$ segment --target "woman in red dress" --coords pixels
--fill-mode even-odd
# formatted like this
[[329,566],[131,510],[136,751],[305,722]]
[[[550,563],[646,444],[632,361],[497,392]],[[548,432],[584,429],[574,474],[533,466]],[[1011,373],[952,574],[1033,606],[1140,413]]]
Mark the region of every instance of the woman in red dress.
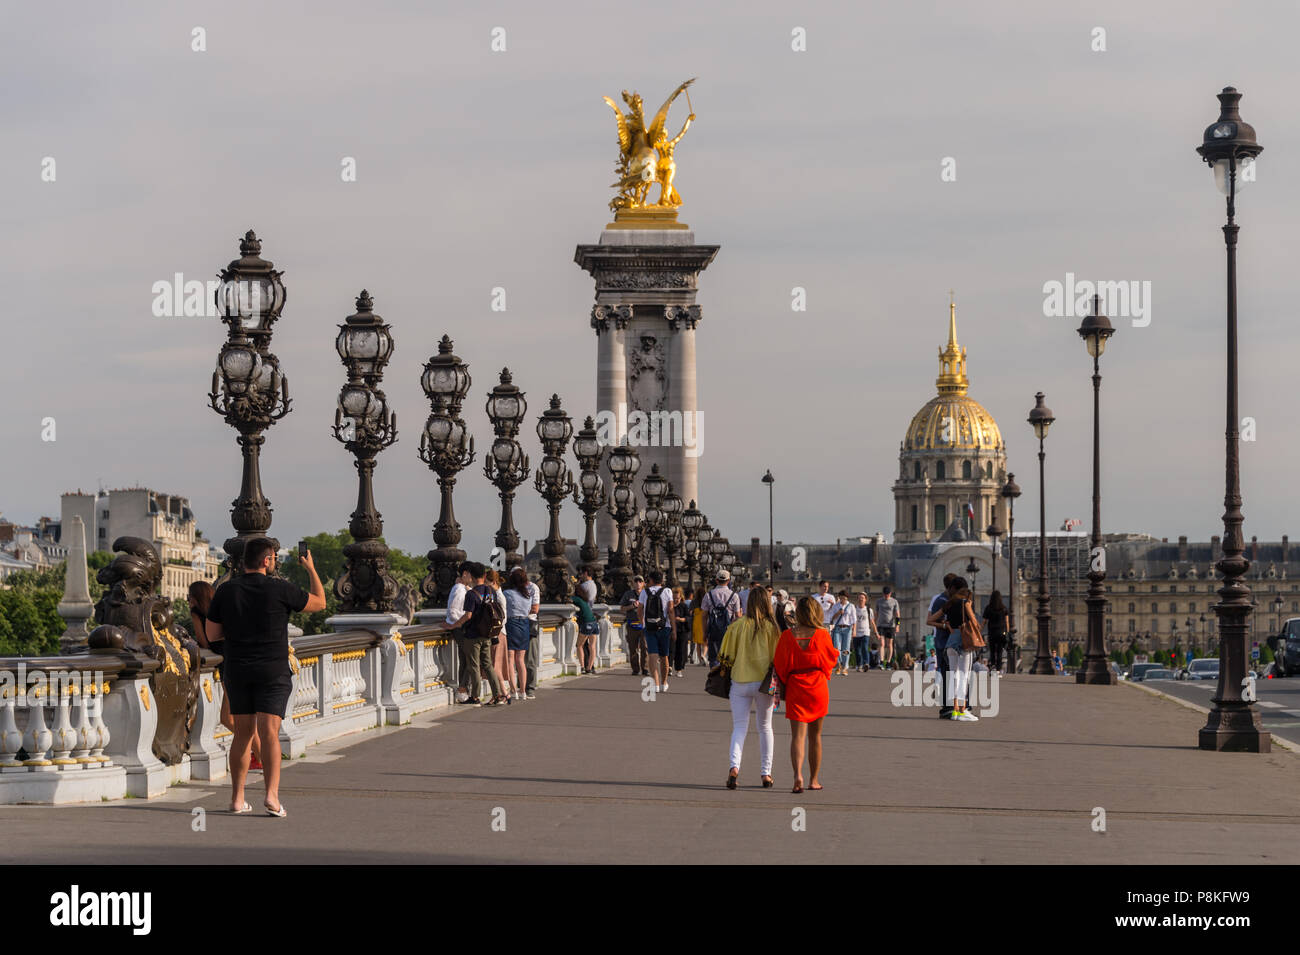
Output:
[[793,793],[803,792],[802,767],[806,748],[810,771],[810,790],[824,789],[818,780],[822,757],[821,740],[822,723],[829,706],[828,681],[840,657],[828,631],[821,626],[823,617],[821,606],[810,596],[804,596],[796,607],[795,626],[782,633],[777,645],[773,664],[776,675],[784,686],[783,694],[792,731],[791,756],[795,779]]

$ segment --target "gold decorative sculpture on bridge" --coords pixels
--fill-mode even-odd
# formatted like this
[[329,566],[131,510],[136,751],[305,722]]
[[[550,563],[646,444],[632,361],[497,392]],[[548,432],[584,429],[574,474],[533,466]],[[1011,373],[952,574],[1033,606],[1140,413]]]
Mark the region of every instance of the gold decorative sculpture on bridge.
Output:
[[[694,77],[679,85],[663,104],[651,121],[647,124],[641,94],[622,91],[622,98],[630,110],[625,114],[609,96],[603,99],[615,112],[619,137],[620,155],[617,165],[619,181],[611,185],[620,192],[609,204],[617,220],[623,220],[623,227],[676,227],[676,210],[682,200],[673,184],[675,173],[674,149],[696,117],[691,111],[679,133],[670,139],[666,132],[668,113],[673,101],[694,82]],[[647,202],[651,187],[656,183],[660,186],[658,202]],[[687,91],[688,108],[691,100]]]

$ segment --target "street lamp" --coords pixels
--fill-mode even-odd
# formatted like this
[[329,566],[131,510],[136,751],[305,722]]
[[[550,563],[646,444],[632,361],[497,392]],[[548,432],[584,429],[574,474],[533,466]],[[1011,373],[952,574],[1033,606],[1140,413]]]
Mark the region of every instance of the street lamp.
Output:
[[585,531],[584,542],[580,549],[581,567],[589,572],[594,581],[600,581],[603,573],[603,567],[595,537],[595,521],[597,512],[608,504],[608,498],[600,470],[602,449],[592,416],[587,416],[584,425],[574,438],[573,448],[580,467],[579,479],[574,491],[574,499],[584,516]]
[[565,551],[565,540],[560,530],[559,517],[563,500],[573,493],[575,487],[571,471],[565,466],[563,458],[573,431],[571,418],[562,410],[559,395],[553,394],[548,408],[539,418],[536,430],[545,454],[537,470],[533,486],[547,502],[549,517],[548,533],[542,545],[543,556],[540,562],[543,581],[542,598],[551,603],[566,603],[571,595],[570,566]]
[[631,484],[640,466],[639,451],[624,439],[623,443],[610,449],[608,460],[608,465],[614,485],[607,508],[617,525],[617,538],[616,547],[609,551],[608,573],[611,599],[616,600],[631,588],[633,575],[629,549],[628,523],[635,517],[637,510],[636,496]]
[[349,529],[354,541],[344,546],[345,568],[332,587],[344,614],[369,613],[390,614],[398,585],[387,564],[388,547],[382,539],[383,521],[374,504],[373,477],[377,454],[397,440],[396,415],[389,410],[381,386],[383,371],[394,347],[389,325],[373,311],[373,298],[363,289],[355,301],[357,311],[340,325],[335,347],[347,371],[347,380],[340,390],[333,431],[334,435],[354,457],[359,478],[357,505],[350,517]]
[[[232,504],[231,519],[236,535],[224,542],[229,572],[240,566],[246,541],[267,536],[272,518],[271,504],[263,495],[260,480],[260,449],[264,441],[263,432],[291,410],[287,378],[281,374],[277,357],[269,351],[273,324],[277,321],[287,297],[280,272],[260,256],[261,242],[250,229],[239,244],[241,256],[221,271],[216,301],[229,334],[219,353],[208,397],[210,405],[237,433],[242,455],[241,493]],[[278,551],[280,542],[272,540]]]
[[775,573],[776,575],[774,544],[774,513],[773,492],[775,480],[769,468],[761,480],[769,487],[769,558],[768,567],[770,583],[775,584]]
[[1014,532],[1014,502],[1022,494],[1021,490],[1014,480],[1014,474],[1009,472],[1007,482],[1000,490],[1000,496],[1007,500],[1008,512],[1008,529],[1009,569],[1010,583],[1009,587],[1010,597],[1008,621],[1008,634],[1010,654],[1007,669],[1007,673],[1014,674],[1018,658],[1018,648],[1016,642],[1016,604],[1018,592],[1018,582],[1015,565]]
[[661,501],[661,509],[663,513],[664,527],[663,541],[668,564],[667,576],[664,584],[671,589],[676,586],[674,557],[681,548],[682,532],[681,520],[684,510],[684,504],[680,496],[675,493],[670,481],[667,486],[667,492]]
[[688,574],[688,589],[692,595],[694,591],[694,571],[697,565],[699,549],[698,531],[705,521],[705,515],[697,509],[695,500],[691,500],[688,507],[683,511],[680,521],[682,530],[682,549]]
[[459,566],[466,558],[466,552],[459,548],[461,528],[455,517],[452,496],[458,473],[474,461],[474,441],[461,417],[461,408],[471,383],[467,367],[452,351],[453,342],[445,333],[438,345],[438,353],[425,363],[420,385],[431,403],[431,411],[421,436],[419,458],[437,474],[440,493],[440,511],[432,533],[436,548],[427,553],[429,571],[420,584],[427,608],[445,607],[459,574]]
[[512,505],[515,489],[527,479],[529,472],[529,461],[516,438],[527,409],[525,394],[513,384],[509,368],[503,368],[500,374],[499,384],[492,389],[486,403],[486,410],[494,429],[495,437],[483,471],[488,480],[497,487],[502,505],[501,524],[495,536],[495,543],[504,555],[506,573],[523,562],[517,551],[520,539],[513,523]]
[[1037,616],[1038,632],[1036,656],[1030,674],[1051,674],[1055,673],[1050,646],[1050,607],[1051,599],[1047,592],[1047,553],[1045,511],[1045,457],[1044,442],[1051,424],[1056,420],[1051,411],[1044,403],[1044,394],[1039,391],[1036,395],[1036,404],[1030,413],[1028,419],[1039,442],[1040,484],[1040,554],[1038,612]]
[[660,569],[658,545],[663,536],[665,528],[664,512],[661,506],[662,500],[668,489],[668,483],[659,472],[659,465],[654,463],[650,472],[642,481],[642,492],[645,502],[642,529],[643,540],[642,549],[643,556],[648,558],[646,565],[646,571]]
[[1094,367],[1092,376],[1094,405],[1092,496],[1093,512],[1088,594],[1085,601],[1088,609],[1087,641],[1083,666],[1076,672],[1076,683],[1113,684],[1118,680],[1105,655],[1104,623],[1108,602],[1105,596],[1105,551],[1102,540],[1100,513],[1100,433],[1099,429],[1100,385],[1099,360],[1115,330],[1107,317],[1102,314],[1099,294],[1093,298],[1093,314],[1086,316],[1077,330],[1093,360]]
[[1223,555],[1216,565],[1224,577],[1219,602],[1213,607],[1219,619],[1220,669],[1216,695],[1205,726],[1200,731],[1198,739],[1200,749],[1263,752],[1271,750],[1271,736],[1263,729],[1258,708],[1240,695],[1248,668],[1246,635],[1251,593],[1245,578],[1250,562],[1244,557],[1242,500],[1240,492],[1236,248],[1239,228],[1235,223],[1235,197],[1243,169],[1251,172],[1262,147],[1257,143],[1253,127],[1242,121],[1237,108],[1242,94],[1227,86],[1218,96],[1221,111],[1218,120],[1206,128],[1197,153],[1213,168],[1217,187],[1226,195],[1227,222],[1223,228],[1227,255],[1226,442]]

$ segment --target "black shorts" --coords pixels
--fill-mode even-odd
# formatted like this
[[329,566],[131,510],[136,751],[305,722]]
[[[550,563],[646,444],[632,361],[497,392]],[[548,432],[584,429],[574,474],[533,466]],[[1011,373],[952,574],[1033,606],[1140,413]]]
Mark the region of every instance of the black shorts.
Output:
[[243,667],[226,666],[224,680],[225,693],[230,702],[231,715],[249,715],[260,713],[283,717],[293,688],[292,676],[284,674],[281,666],[265,666]]
[[879,626],[878,631],[882,639],[893,639],[895,635],[896,627],[892,626]]

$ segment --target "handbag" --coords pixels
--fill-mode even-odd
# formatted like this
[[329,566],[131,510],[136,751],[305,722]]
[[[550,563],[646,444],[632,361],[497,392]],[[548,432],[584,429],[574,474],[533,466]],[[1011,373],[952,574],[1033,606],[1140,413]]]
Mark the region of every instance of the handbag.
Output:
[[724,699],[729,698],[732,680],[730,664],[721,659],[708,673],[705,689],[707,693]]
[[963,652],[985,647],[986,643],[980,629],[978,622],[975,618],[970,602],[966,602],[964,618],[960,629]]
[[766,674],[759,688],[759,692],[768,695],[775,695],[779,696],[783,695],[784,688],[779,679],[775,673],[774,664],[770,664]]

